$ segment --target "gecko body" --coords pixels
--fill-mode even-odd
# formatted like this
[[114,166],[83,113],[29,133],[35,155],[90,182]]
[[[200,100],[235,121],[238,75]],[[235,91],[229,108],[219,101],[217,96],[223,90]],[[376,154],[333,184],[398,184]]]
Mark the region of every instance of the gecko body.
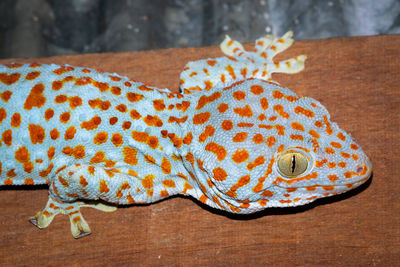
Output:
[[227,57],[201,60],[188,63],[181,75],[181,93],[173,93],[166,89],[158,89],[115,74],[99,72],[93,69],[67,66],[32,64],[12,64],[0,66],[0,184],[5,185],[49,184],[49,200],[45,208],[29,220],[40,228],[48,227],[55,215],[62,213],[70,217],[72,235],[77,238],[90,234],[90,229],[80,212],[80,207],[91,207],[106,211],[116,209],[104,204],[89,204],[84,201],[101,199],[119,205],[128,204],[151,203],[175,194],[189,195],[212,207],[235,213],[251,213],[270,207],[281,207],[302,205],[320,198],[342,193],[358,186],[367,180],[372,170],[371,164],[363,151],[350,136],[331,121],[327,110],[315,99],[298,96],[288,89],[280,87],[271,81],[272,72],[294,73],[303,70],[305,55],[279,62],[272,61],[273,56],[290,46],[293,41],[291,31],[279,39],[267,36],[256,41],[255,52],[248,52],[237,42],[228,38],[220,45]]

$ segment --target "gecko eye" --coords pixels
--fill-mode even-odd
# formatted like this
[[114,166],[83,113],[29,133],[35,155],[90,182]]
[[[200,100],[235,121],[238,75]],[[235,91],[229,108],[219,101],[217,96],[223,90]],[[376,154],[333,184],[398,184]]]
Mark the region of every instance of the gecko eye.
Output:
[[280,173],[285,176],[291,178],[295,177],[303,173],[307,170],[308,165],[308,161],[306,157],[306,156],[301,153],[293,151],[288,151],[288,152],[280,156],[279,160],[278,161],[278,168]]

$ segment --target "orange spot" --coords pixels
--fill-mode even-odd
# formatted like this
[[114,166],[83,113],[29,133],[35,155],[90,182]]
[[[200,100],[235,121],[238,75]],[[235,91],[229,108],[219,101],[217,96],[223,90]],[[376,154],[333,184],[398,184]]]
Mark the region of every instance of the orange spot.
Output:
[[240,150],[236,150],[232,156],[232,160],[237,163],[241,163],[246,161],[249,157],[249,153],[244,149],[238,149]]
[[149,155],[144,155],[144,157],[145,161],[151,164],[155,164],[156,162],[154,158]]
[[342,134],[344,133],[339,132],[337,135],[337,136],[340,140],[345,141],[346,139],[346,137]]
[[130,128],[132,124],[130,121],[124,121],[122,125],[122,128],[125,130],[131,129]]
[[166,174],[169,174],[171,171],[171,164],[167,158],[163,157],[161,164],[162,172]]
[[11,98],[12,92],[8,91],[3,91],[5,92],[0,93],[0,98],[5,102],[9,102],[7,101]]
[[70,126],[66,131],[65,133],[65,137],[64,135],[65,140],[69,140],[73,139],[76,133],[76,130],[74,126]]
[[[154,149],[158,147],[159,143],[158,138],[154,136],[149,136],[148,142],[147,143],[150,148]],[[179,145],[178,147],[180,147]]]
[[228,65],[226,68],[226,69],[231,77],[232,77],[233,80],[236,80],[236,76],[233,68],[231,65]]
[[266,119],[266,115],[264,114],[260,114],[257,119],[261,121],[262,121]]
[[153,106],[156,111],[163,111],[165,108],[166,107],[164,103],[164,100],[160,99],[161,100],[153,100]]
[[83,175],[80,176],[80,181],[79,182],[82,187],[86,187],[88,184],[87,180],[85,179]]
[[215,131],[215,128],[213,126],[209,125],[207,125],[204,131],[199,136],[199,142],[205,142],[206,140],[209,136],[213,136]]
[[273,136],[269,136],[266,141],[268,146],[268,147],[272,147],[276,142],[277,141],[275,137]]
[[192,153],[190,151],[185,157],[186,160],[191,163],[192,167],[194,164],[194,157]]
[[157,116],[154,116],[148,115],[142,120],[149,126],[159,127],[163,126],[163,123],[161,119]]
[[330,135],[334,132],[333,131],[331,127],[331,125],[326,115],[322,118],[324,118],[324,122],[326,125],[326,131],[328,135]]
[[247,123],[241,122],[236,125],[239,127],[252,127],[255,125],[252,123]]
[[258,101],[260,101],[260,104],[263,110],[267,110],[269,106],[267,98],[263,97],[265,98],[262,98]]
[[121,93],[121,89],[122,88],[118,87],[115,86],[111,88],[111,93],[115,95],[120,95]]
[[303,141],[304,139],[305,138],[301,135],[297,135],[291,134],[290,137],[292,140],[298,140]]
[[295,113],[304,115],[311,118],[312,117],[314,117],[314,112],[312,111],[299,106],[298,106],[294,109]]
[[106,180],[100,180],[99,187],[99,192],[102,193],[108,193],[110,190],[107,185],[108,184],[104,181]]
[[11,130],[7,130],[3,132],[2,136],[2,140],[7,146],[11,146],[12,144],[12,132]]
[[94,80],[93,85],[96,87],[102,92],[104,92],[108,90],[109,88],[109,84],[107,83],[99,82],[95,81]]
[[122,135],[118,133],[114,133],[111,138],[111,142],[117,147],[121,146],[123,143],[123,137]]
[[336,163],[334,162],[329,162],[328,165],[329,168],[335,168],[336,167]]
[[260,134],[255,134],[253,137],[253,141],[255,144],[259,144],[263,142],[264,140],[263,136]]
[[247,68],[242,68],[244,69],[241,69],[240,73],[242,74],[243,78],[246,78],[247,74]]
[[232,197],[236,197],[236,192],[239,188],[244,186],[250,182],[250,176],[246,175],[248,176],[243,176],[240,178],[239,179],[236,184],[234,184],[228,192],[226,192],[227,195]]
[[50,161],[51,160],[54,158],[55,152],[55,147],[51,146],[48,150],[47,154]]
[[40,125],[34,124],[29,124],[28,129],[29,129],[30,137],[32,144],[34,144],[38,143],[42,144],[45,137],[45,130]]
[[204,81],[205,86],[204,90],[208,90],[207,91],[211,89],[213,85],[211,81]]
[[125,146],[122,150],[122,152],[124,156],[124,162],[129,164],[132,165],[136,165],[138,163],[137,154],[137,150],[134,148],[128,147],[130,146]]
[[45,111],[44,118],[47,120],[45,121],[49,121],[54,115],[54,110],[50,108],[49,108]]
[[186,122],[186,121],[188,117],[189,116],[185,116],[181,118],[178,118],[174,116],[170,116],[168,120],[169,123],[174,123],[174,122],[179,124],[182,123]]
[[13,169],[10,169],[7,173],[6,175],[8,175],[6,176],[12,178],[17,176],[15,172],[15,171],[14,167]]
[[201,124],[205,124],[203,123],[207,122],[211,115],[210,112],[203,112],[205,113],[200,113],[196,114],[193,118],[193,124],[197,125]]
[[174,188],[176,187],[175,182],[171,179],[167,179],[163,181],[162,180],[162,184],[166,187]]
[[323,126],[322,122],[318,121],[317,120],[314,124],[315,126],[319,128],[323,127]]
[[202,95],[199,99],[196,109],[196,110],[200,110],[201,109],[206,105],[213,102],[222,96],[221,92],[217,91],[209,96]]
[[213,66],[218,62],[215,60],[207,60],[207,64],[211,66]]
[[85,121],[81,123],[81,128],[88,130],[92,130],[97,128],[100,124],[101,122],[101,118],[99,116],[95,115],[93,118],[88,121]]
[[275,90],[273,92],[273,97],[277,99],[280,99],[284,97],[284,94],[282,92]]
[[288,113],[284,111],[284,109],[282,105],[278,104],[277,106],[276,104],[273,108],[280,116],[287,119],[289,118],[289,114]]
[[58,74],[56,75],[61,75],[67,72],[73,71],[74,69],[73,67],[69,66],[60,66],[59,68],[54,70],[53,73]]
[[338,163],[338,165],[339,167],[344,168],[347,166],[346,162],[342,162],[344,161]]
[[358,155],[354,154],[352,154],[353,161],[354,159],[355,161],[358,160]]
[[217,157],[218,161],[221,161],[226,157],[227,153],[224,147],[217,144],[213,142],[210,142],[212,143],[208,143],[205,147],[205,150],[214,153]]
[[0,122],[1,124],[3,120],[7,117],[7,113],[5,109],[4,108],[0,108]]
[[141,116],[139,112],[137,110],[133,109],[130,111],[130,115],[132,119],[137,120],[141,118]]
[[246,107],[241,108],[237,107],[239,108],[234,108],[234,112],[240,116],[243,117],[249,117],[253,116],[253,113],[249,105],[244,106]]
[[190,145],[192,141],[193,137],[192,133],[190,132],[188,133],[187,133],[185,137],[183,139],[183,143],[187,145]]
[[336,182],[334,181],[338,180],[338,177],[336,175],[329,175],[327,176],[329,180],[330,180],[334,183]]
[[262,94],[264,91],[263,87],[259,85],[252,85],[250,89],[253,94],[258,95]]
[[247,132],[241,132],[237,133],[232,139],[234,142],[244,142],[242,141],[246,140],[247,136]]
[[143,95],[131,92],[128,92],[126,95],[128,100],[131,102],[137,102],[141,100],[144,96]]
[[226,180],[227,176],[228,176],[225,170],[219,167],[218,167],[213,170],[213,175],[214,179],[218,181],[222,181]]
[[108,110],[111,106],[111,102],[107,100],[108,101],[102,101],[101,99],[97,98],[98,99],[93,99],[88,101],[88,103],[93,109],[98,108],[101,110]]
[[220,79],[222,83],[225,83],[225,75],[223,74],[221,74]]
[[74,156],[75,159],[81,159],[85,157],[85,150],[84,146],[80,145],[79,145],[74,148],[72,148],[68,146],[63,148],[62,153],[63,153],[69,156]]
[[320,168],[321,167],[326,163],[327,163],[327,159],[324,159],[320,161],[317,160],[315,164],[316,166],[316,167]]
[[52,140],[55,140],[59,138],[60,134],[58,130],[56,129],[54,129],[50,131],[50,136]]
[[17,162],[22,163],[23,165],[24,170],[29,173],[30,172],[31,172],[33,168],[33,164],[30,161],[30,154],[26,147],[24,145],[17,150],[16,151],[14,156]]
[[121,105],[117,105],[115,108],[116,110],[123,113],[127,112],[127,106],[124,104],[119,104]]
[[350,158],[350,154],[349,154],[345,152],[341,152],[341,155],[345,158]]
[[43,95],[44,88],[45,88],[43,84],[37,84],[31,89],[30,93],[26,99],[24,105],[24,109],[29,110],[30,110],[34,107],[40,108],[41,107],[45,104],[46,100],[46,99]]
[[33,80],[38,77],[41,73],[42,72],[36,71],[32,72],[31,72],[26,75],[25,79],[28,80]]
[[357,150],[359,149],[357,145],[353,144],[352,143],[350,147],[352,148],[350,149]]
[[228,120],[224,120],[221,125],[221,126],[223,129],[223,130],[227,131],[232,129],[233,128],[233,124],[232,121]]
[[18,81],[21,75],[20,73],[14,73],[9,75],[5,73],[0,73],[0,82],[1,82],[7,85],[10,85]]
[[64,113],[60,114],[60,122],[65,124],[66,123],[70,120],[70,112],[62,112]]
[[233,96],[236,100],[241,101],[239,100],[244,100],[246,96],[246,94],[242,91],[235,91],[233,94]]
[[146,175],[144,179],[142,180],[142,184],[144,188],[149,189],[153,187],[153,179],[155,179],[155,176],[153,175]]
[[332,142],[330,143],[332,147],[336,148],[340,148],[343,146],[339,143],[335,142]]
[[247,169],[251,171],[253,169],[256,167],[261,165],[265,163],[265,158],[262,156],[257,157],[254,161],[255,162],[252,162],[247,165]]
[[335,189],[335,187],[333,186],[323,186],[322,188],[325,190],[330,191]]
[[335,152],[332,148],[328,147],[325,148],[326,153],[330,154],[334,154]]
[[93,141],[94,143],[95,144],[100,145],[104,143],[108,140],[108,133],[106,132],[100,132],[96,134]]
[[316,139],[320,138],[320,136],[315,130],[311,129],[310,131],[309,129],[309,134],[315,138],[318,138]]
[[304,131],[304,126],[301,124],[297,122],[292,122],[291,125],[292,128],[299,131]]

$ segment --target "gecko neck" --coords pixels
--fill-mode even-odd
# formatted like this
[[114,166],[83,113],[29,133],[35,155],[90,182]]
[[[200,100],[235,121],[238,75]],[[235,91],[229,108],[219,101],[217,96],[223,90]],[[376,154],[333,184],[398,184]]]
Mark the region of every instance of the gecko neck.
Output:
[[193,102],[191,98],[180,94],[172,93],[166,93],[159,90],[155,90],[137,105],[133,106],[141,115],[140,119],[132,121],[131,136],[128,146],[137,148],[138,152],[138,157],[142,157],[143,160],[153,166],[151,169],[138,170],[138,177],[152,177],[152,183],[155,185],[147,192],[155,195],[151,198],[155,201],[168,196],[178,194],[191,195],[196,197],[196,181],[190,170],[185,166],[190,149],[190,144],[192,140],[192,135],[189,129],[189,126],[192,119],[191,112]]

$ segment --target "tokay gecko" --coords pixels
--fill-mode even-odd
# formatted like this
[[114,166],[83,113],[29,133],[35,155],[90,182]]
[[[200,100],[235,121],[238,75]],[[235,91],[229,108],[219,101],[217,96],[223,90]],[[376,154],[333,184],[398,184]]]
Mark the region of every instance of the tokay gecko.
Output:
[[174,93],[166,89],[158,89],[122,76],[79,67],[35,64],[9,64],[0,66],[0,185],[30,185],[47,184],[49,188],[49,199],[45,208],[29,220],[39,228],[46,228],[58,213],[69,215],[72,235],[77,238],[90,234],[90,229],[80,212],[80,207],[90,207],[112,212],[116,207],[105,203],[128,204],[150,203],[178,194],[191,196],[211,207],[239,214],[253,213],[271,207],[283,207],[303,205],[317,199],[342,193],[358,186],[369,178],[372,168],[367,156],[348,134],[331,121],[328,111],[317,101],[308,97],[300,97],[270,79],[273,72],[294,73],[303,70],[306,57],[300,56],[279,62],[273,61],[273,57],[293,44],[292,31],[279,38],[267,35],[257,40],[253,51],[246,51],[240,43],[227,37],[220,45],[225,57],[188,62],[180,76],[180,93]]

